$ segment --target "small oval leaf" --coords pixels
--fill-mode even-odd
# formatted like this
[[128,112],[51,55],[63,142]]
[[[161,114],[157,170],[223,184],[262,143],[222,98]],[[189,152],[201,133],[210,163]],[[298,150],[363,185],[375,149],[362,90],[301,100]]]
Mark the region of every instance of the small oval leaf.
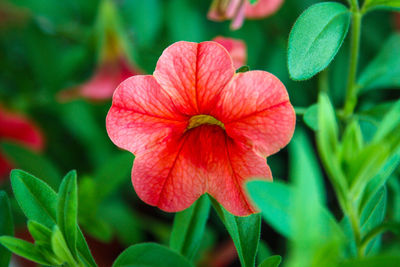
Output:
[[337,53],[343,42],[347,34],[350,23],[350,12],[344,5],[332,2],[326,2],[313,5],[304,12],[297,20],[289,36],[288,55],[288,63],[289,73],[292,79],[297,80],[304,80],[310,78],[327,67]]

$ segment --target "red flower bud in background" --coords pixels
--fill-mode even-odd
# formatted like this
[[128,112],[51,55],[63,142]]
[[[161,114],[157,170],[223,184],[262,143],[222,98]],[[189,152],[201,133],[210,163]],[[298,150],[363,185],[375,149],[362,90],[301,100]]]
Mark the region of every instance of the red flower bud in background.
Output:
[[[36,125],[31,121],[23,115],[6,110],[2,107],[0,107],[0,141],[11,141],[20,144],[29,148],[33,150],[38,151],[42,150],[44,146],[44,138],[42,133]],[[6,178],[13,165],[10,161],[0,154],[0,180]]]
[[127,78],[142,73],[131,61],[129,58],[126,45],[123,36],[123,31],[121,27],[116,9],[111,1],[103,1],[99,11],[98,23],[96,28],[97,32],[97,39],[99,46],[98,64],[93,74],[88,81],[71,89],[66,90],[61,92],[59,96],[62,102],[71,98],[82,97],[96,101],[107,100],[111,98],[116,87]]
[[222,45],[229,53],[233,61],[233,62],[235,69],[237,69],[244,65],[246,65],[247,59],[247,51],[246,44],[241,40],[219,36],[215,38],[212,40]]
[[239,29],[242,25],[245,18],[251,18],[258,19],[266,17],[276,12],[282,4],[283,0],[259,0],[256,4],[252,5],[246,0],[214,0],[209,11],[208,16],[209,20],[217,21],[232,20],[231,28],[234,30]]

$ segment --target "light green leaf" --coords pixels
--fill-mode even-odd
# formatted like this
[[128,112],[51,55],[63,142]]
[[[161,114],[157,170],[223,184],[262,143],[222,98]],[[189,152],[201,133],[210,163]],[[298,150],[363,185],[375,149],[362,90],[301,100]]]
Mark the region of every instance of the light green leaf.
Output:
[[337,53],[343,42],[347,34],[350,22],[350,12],[344,5],[334,2],[325,2],[316,4],[307,9],[297,20],[289,36],[288,55],[288,63],[289,73],[292,79],[297,80],[304,80],[310,78],[327,67]]
[[51,238],[52,232],[50,229],[43,225],[35,221],[31,220],[29,220],[28,223],[28,229],[31,235],[34,239],[35,241],[48,244],[51,244]]
[[74,258],[60,230],[57,226],[54,226],[53,229],[51,239],[51,246],[54,253],[59,259],[61,259],[70,266],[77,266],[77,263],[76,263]]
[[278,255],[273,255],[264,260],[263,262],[258,265],[258,267],[278,267],[280,264],[282,260],[282,257]]
[[26,241],[9,236],[4,236],[0,237],[0,242],[1,244],[12,252],[22,257],[40,264],[48,266],[52,264],[48,262],[43,256],[35,245]]
[[320,93],[318,100],[318,119],[317,144],[319,154],[337,194],[338,199],[341,204],[344,205],[344,197],[346,193],[348,185],[347,184],[346,178],[342,170],[338,160],[338,127],[334,109],[328,97],[325,93]]
[[[374,136],[373,141],[374,142],[379,142],[386,139],[390,134],[394,134],[399,133],[395,131],[398,126],[399,124],[400,126],[400,100],[397,100],[395,104],[392,107],[389,112],[387,112],[380,124]],[[399,46],[400,48],[400,44],[399,42]]]
[[378,55],[372,60],[362,72],[358,80],[358,84],[361,92],[365,92],[370,90],[384,88],[394,88],[392,87],[400,88],[400,55],[398,52],[398,47],[400,47],[400,34],[398,33],[392,35],[384,44]]
[[[8,197],[5,191],[0,191],[0,236],[8,235],[10,236],[14,235],[14,226],[13,221],[10,204]],[[11,257],[11,253],[2,246],[0,244],[0,267],[5,267],[9,266],[9,264]]]
[[317,131],[318,129],[318,105],[316,104],[312,104],[314,105],[309,106],[306,111],[303,117],[303,119],[307,126],[309,126],[312,130]]
[[78,208],[77,185],[77,176],[76,171],[72,170],[64,178],[60,186],[58,194],[57,222],[61,232],[65,238],[67,244],[70,251],[74,257],[77,257],[76,247],[77,225]]
[[245,267],[253,267],[255,264],[255,260],[257,253],[258,246],[260,238],[261,224],[261,217],[259,213],[250,215],[246,217],[241,217],[235,216],[230,213],[223,208],[215,199],[211,198],[212,203],[220,218],[224,224],[228,231],[235,245],[236,249],[238,253],[241,264]]
[[174,251],[170,249],[155,243],[143,243],[141,244],[133,245],[120,254],[112,266],[115,267],[133,267],[137,266],[156,267],[192,267],[193,265],[185,258]]
[[17,201],[23,211],[28,218],[29,219],[34,220],[44,225],[49,228],[52,228],[56,223],[57,195],[46,183],[24,171],[20,170],[13,170],[10,175],[12,187]]
[[277,231],[285,237],[292,237],[292,227],[290,215],[290,207],[293,203],[293,196],[292,189],[288,186],[282,183],[278,182],[251,181],[246,184],[250,195],[255,204],[261,209],[263,218]]
[[398,0],[366,0],[364,3],[362,10],[363,12],[367,12],[374,9],[384,9],[395,10],[400,11],[400,1]]
[[48,159],[43,156],[24,147],[20,145],[14,143],[8,142],[1,142],[1,148],[2,152],[13,162],[17,168],[23,169],[37,177],[41,177],[44,181],[54,189],[56,189],[60,183],[61,179],[61,174],[58,168]]
[[187,209],[178,213],[176,213],[171,234],[170,241],[170,248],[171,248],[177,251],[191,261],[193,259],[201,243],[203,237],[206,224],[208,219],[210,207],[210,203],[209,199],[207,195],[202,195],[193,205]]
[[[362,211],[360,221],[361,230],[361,234],[364,236],[374,228],[383,222],[384,217],[386,212],[387,192],[386,187],[383,187],[376,193],[374,197],[370,200]],[[372,240],[369,247],[367,247],[367,253],[376,240],[377,241],[378,236]]]
[[348,125],[345,130],[342,139],[342,143],[340,149],[340,157],[341,161],[348,162],[352,162],[357,156],[364,145],[363,137],[362,134],[361,129],[359,125],[357,120],[353,120]]

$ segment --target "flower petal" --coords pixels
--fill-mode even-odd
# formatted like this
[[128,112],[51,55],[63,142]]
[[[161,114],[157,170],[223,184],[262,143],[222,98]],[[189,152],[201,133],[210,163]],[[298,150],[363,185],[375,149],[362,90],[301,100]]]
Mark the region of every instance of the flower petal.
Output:
[[111,139],[116,145],[133,153],[136,155],[151,147],[167,141],[175,135],[181,135],[186,128],[189,119],[177,113],[171,100],[162,90],[152,75],[136,75],[122,82],[116,90],[113,97],[113,103],[107,116],[106,121],[106,126],[108,134]]
[[234,75],[235,71],[232,61],[227,51],[220,45],[214,42],[210,42],[194,43],[181,41],[169,46],[163,53],[158,61],[154,76],[160,85],[171,98],[177,107],[183,114],[192,115],[207,113],[214,105],[220,92]]
[[246,4],[245,16],[248,18],[262,18],[270,15],[274,13],[279,9],[283,2],[283,0],[259,0],[255,5],[251,5],[247,0],[245,6]]
[[213,112],[214,116],[225,124],[227,134],[234,139],[250,144],[258,154],[266,157],[277,152],[289,142],[294,132],[296,118],[294,110],[291,104],[286,90],[283,84],[273,75],[267,72],[261,71],[251,71],[237,74],[228,86],[222,91],[220,99]]
[[248,215],[254,212],[254,208],[249,204],[243,190],[243,182],[251,177],[272,178],[271,173],[265,159],[258,156],[247,146],[236,142],[228,137],[221,127],[213,125],[202,125],[186,132],[182,138],[173,139],[161,149],[154,148],[139,156],[135,160],[132,172],[132,180],[135,190],[140,198],[148,204],[156,206],[165,211],[174,212],[180,211],[188,207],[199,197],[207,191],[229,211],[238,216]]

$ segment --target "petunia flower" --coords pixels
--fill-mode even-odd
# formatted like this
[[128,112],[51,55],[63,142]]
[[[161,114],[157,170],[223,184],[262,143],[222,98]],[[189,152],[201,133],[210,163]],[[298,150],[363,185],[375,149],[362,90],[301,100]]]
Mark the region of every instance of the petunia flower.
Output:
[[[0,107],[0,141],[10,141],[18,143],[27,147],[33,150],[38,151],[42,150],[44,145],[44,139],[42,134],[38,127],[31,121],[25,117],[20,114],[15,113],[4,109],[5,108]],[[12,163],[7,160],[4,156],[0,154],[0,180],[4,179],[8,174],[12,167]]]
[[118,146],[136,155],[132,171],[132,181],[136,192],[143,201],[168,212],[176,212],[186,209],[203,194],[208,193],[234,215],[243,216],[256,212],[254,206],[250,203],[243,186],[244,182],[253,178],[272,180],[271,171],[266,162],[266,157],[277,152],[290,141],[295,127],[295,114],[284,85],[273,75],[264,71],[252,71],[236,74],[232,60],[225,48],[215,42],[194,43],[181,41],[173,44],[165,50],[159,59],[153,75],[136,75],[122,82],[114,93],[113,102],[106,119],[106,126],[109,137]]
[[246,44],[241,40],[232,38],[228,38],[220,36],[218,36],[212,40],[220,44],[227,50],[231,57],[233,61],[234,67],[237,69],[246,64],[247,58],[247,51]]
[[239,29],[242,25],[245,18],[258,19],[266,17],[276,12],[280,7],[283,1],[284,0],[259,0],[256,4],[252,5],[246,0],[214,0],[208,13],[208,17],[210,20],[217,21],[232,20],[231,27],[233,29]]

